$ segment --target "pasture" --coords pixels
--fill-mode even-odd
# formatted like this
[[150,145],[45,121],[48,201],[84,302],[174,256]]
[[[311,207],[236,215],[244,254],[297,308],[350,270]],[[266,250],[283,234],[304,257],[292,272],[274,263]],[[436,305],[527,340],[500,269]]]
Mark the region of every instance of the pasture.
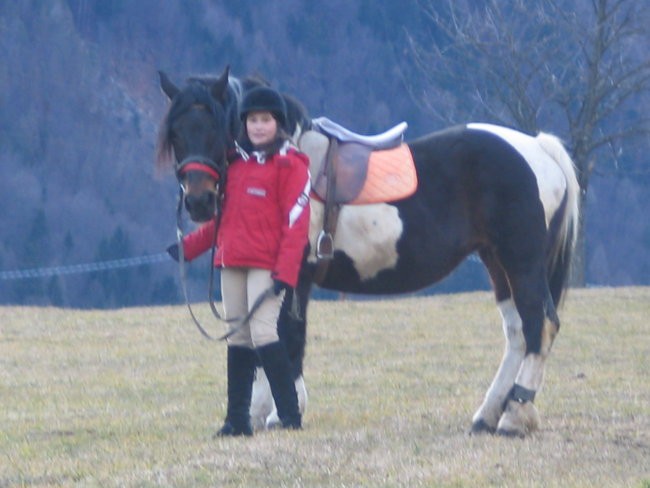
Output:
[[[542,429],[527,440],[467,435],[472,416],[496,370],[504,345],[500,321],[490,292],[372,301],[311,302],[305,376],[310,397],[302,432],[259,432],[254,438],[211,439],[225,412],[225,347],[202,339],[182,306],[99,311],[0,307],[0,486],[179,486],[370,487],[465,486],[650,487],[650,288],[570,290],[560,313],[562,327],[547,366],[546,382],[536,401],[542,418]],[[221,326],[210,321],[207,305],[196,308],[216,332]]]

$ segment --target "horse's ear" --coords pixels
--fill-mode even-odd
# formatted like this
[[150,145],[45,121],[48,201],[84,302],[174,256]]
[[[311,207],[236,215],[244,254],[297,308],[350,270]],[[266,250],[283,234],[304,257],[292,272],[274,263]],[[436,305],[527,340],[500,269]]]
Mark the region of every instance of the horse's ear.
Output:
[[220,101],[221,103],[225,103],[227,94],[227,89],[229,78],[229,72],[231,66],[227,65],[224,70],[224,71],[217,81],[212,85],[211,90],[211,94],[215,99]]
[[158,71],[160,79],[160,85],[162,90],[168,97],[171,100],[178,94],[180,90],[173,84],[166,74],[162,71]]

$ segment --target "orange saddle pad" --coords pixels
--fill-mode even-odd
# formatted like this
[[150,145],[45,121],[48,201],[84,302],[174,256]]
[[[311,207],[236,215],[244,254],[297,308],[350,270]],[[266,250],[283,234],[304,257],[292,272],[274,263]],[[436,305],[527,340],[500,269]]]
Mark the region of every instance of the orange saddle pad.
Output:
[[366,178],[359,195],[348,204],[361,204],[384,203],[399,200],[410,196],[417,190],[417,176],[412,155],[407,144],[403,143],[399,146],[392,149],[373,151],[370,156]]

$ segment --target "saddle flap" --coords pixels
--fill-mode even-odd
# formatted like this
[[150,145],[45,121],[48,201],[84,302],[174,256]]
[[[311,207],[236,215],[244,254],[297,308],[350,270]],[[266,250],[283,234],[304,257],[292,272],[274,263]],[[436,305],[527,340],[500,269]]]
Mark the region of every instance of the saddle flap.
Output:
[[334,202],[343,204],[351,202],[357,198],[365,184],[368,168],[368,161],[372,150],[366,146],[356,143],[341,143],[338,147],[338,151],[333,155],[334,159],[335,169]]
[[[346,204],[358,197],[365,183],[368,165],[367,164],[371,150],[367,147],[356,143],[340,143],[334,148],[329,160],[325,157],[323,161],[315,151],[316,161],[310,164],[310,171],[312,171],[312,191],[323,201],[327,200],[328,185],[332,193],[329,197],[331,202],[335,204]],[[327,182],[330,175],[334,178],[332,182]],[[332,170],[327,167],[328,163],[334,166]]]

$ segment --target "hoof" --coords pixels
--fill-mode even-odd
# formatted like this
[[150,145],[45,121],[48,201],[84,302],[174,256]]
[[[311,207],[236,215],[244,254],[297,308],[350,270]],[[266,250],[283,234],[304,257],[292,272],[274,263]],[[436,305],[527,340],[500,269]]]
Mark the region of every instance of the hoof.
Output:
[[519,430],[509,429],[504,429],[500,428],[496,430],[496,435],[503,437],[510,438],[518,438],[523,439],[526,437],[525,433]]
[[470,435],[495,434],[496,428],[489,425],[482,419],[481,418],[473,423],[469,434]]
[[282,423],[278,415],[277,414],[277,409],[274,408],[270,415],[267,418],[265,422],[265,427],[267,430],[271,430],[278,429],[282,427]]
[[498,424],[497,429],[497,435],[514,438],[523,438],[530,434],[539,428],[540,422],[539,415],[536,408],[532,402],[521,403],[514,401],[509,401],[505,411]]

